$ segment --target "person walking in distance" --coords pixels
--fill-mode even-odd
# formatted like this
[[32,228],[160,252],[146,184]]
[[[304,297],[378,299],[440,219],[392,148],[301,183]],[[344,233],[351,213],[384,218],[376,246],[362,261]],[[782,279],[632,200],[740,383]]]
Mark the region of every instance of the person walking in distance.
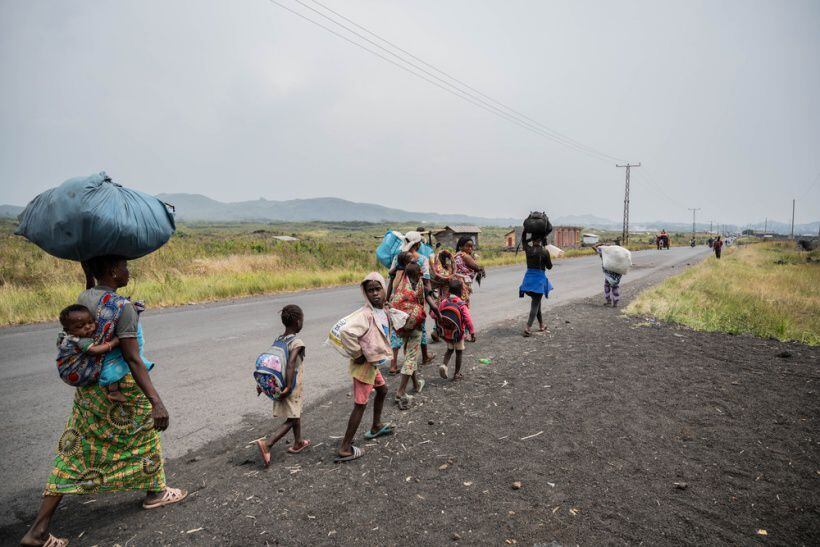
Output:
[[716,259],[720,259],[721,258],[721,254],[723,243],[723,242],[720,235],[718,235],[714,241],[712,246],[715,254]]

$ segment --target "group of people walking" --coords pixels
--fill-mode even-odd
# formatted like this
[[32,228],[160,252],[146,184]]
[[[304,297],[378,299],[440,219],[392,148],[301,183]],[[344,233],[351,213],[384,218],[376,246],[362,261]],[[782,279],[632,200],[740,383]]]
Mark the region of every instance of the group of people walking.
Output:
[[[339,336],[344,353],[349,359],[348,370],[352,383],[353,407],[334,461],[347,462],[363,457],[364,451],[353,442],[373,393],[371,426],[363,435],[368,440],[392,434],[395,426],[382,421],[383,407],[388,395],[388,387],[382,371],[387,366],[387,374],[400,376],[393,401],[401,411],[412,407],[413,396],[407,392],[411,388],[416,395],[424,390],[425,381],[421,374],[421,366],[433,362],[437,356],[428,350],[427,313],[435,320],[437,337],[446,343],[446,352],[438,369],[440,377],[454,381],[464,378],[461,369],[465,341],[477,341],[470,311],[470,299],[473,281],[486,274],[474,256],[474,241],[464,237],[458,242],[455,253],[445,250],[437,251],[432,260],[420,253],[422,234],[419,230],[404,234],[400,252],[394,258],[387,281],[379,272],[371,272],[360,283],[363,305],[345,318]],[[294,442],[286,451],[297,454],[311,443],[302,437],[300,424],[302,380],[297,367],[288,366],[284,386],[290,386],[296,374],[294,393],[283,393],[273,402],[273,416],[286,419],[271,435],[256,440],[263,464],[270,465],[272,447],[289,432],[293,430]],[[281,313],[290,351],[304,356],[304,342],[294,337],[301,330],[304,318],[302,310],[290,304]],[[396,326],[393,310],[401,311],[403,323]],[[456,359],[451,376],[448,367],[453,354]]]
[[[166,485],[160,433],[168,427],[169,416],[148,371],[155,365],[144,357],[140,314],[144,307],[117,294],[117,290],[129,284],[128,261],[119,257],[99,257],[84,264],[89,281],[76,303],[62,311],[58,363],[77,358],[96,359],[99,380],[76,389],[70,417],[57,445],[57,452],[37,517],[20,543],[31,546],[64,547],[68,542],[49,533],[51,521],[63,495],[129,491],[145,491],[142,507],[149,510],[177,503],[187,498],[187,491]],[[425,385],[420,366],[433,362],[437,356],[427,349],[434,336],[446,343],[446,351],[437,369],[442,378],[457,381],[463,378],[462,365],[465,342],[477,341],[471,306],[473,285],[487,274],[475,256],[475,242],[467,236],[460,239],[454,252],[443,248],[429,258],[420,253],[423,235],[419,230],[405,233],[400,253],[394,258],[387,281],[379,272],[370,272],[360,284],[364,304],[347,318],[341,338],[352,383],[353,406],[334,460],[343,463],[363,457],[364,451],[353,443],[372,395],[372,421],[363,438],[369,440],[392,434],[395,427],[381,419],[389,389],[381,370],[400,375],[393,401],[401,411],[412,407],[414,394],[422,393]],[[273,402],[273,417],[285,419],[271,434],[256,441],[264,466],[270,465],[272,447],[290,432],[294,439],[287,452],[298,455],[312,443],[302,435],[301,422],[305,344],[299,337],[306,317],[300,307],[290,303],[280,311],[284,332],[276,339],[287,355],[284,388]],[[532,299],[524,335],[528,338],[537,319],[540,332],[547,330],[541,306],[553,288],[545,273],[553,265],[545,237],[524,239],[527,269],[518,296]],[[619,277],[611,279],[604,269],[606,300],[617,306]],[[427,333],[427,313],[435,320],[435,331]],[[403,324],[396,324],[393,310],[401,310]],[[101,330],[105,332],[102,343],[90,337]]]

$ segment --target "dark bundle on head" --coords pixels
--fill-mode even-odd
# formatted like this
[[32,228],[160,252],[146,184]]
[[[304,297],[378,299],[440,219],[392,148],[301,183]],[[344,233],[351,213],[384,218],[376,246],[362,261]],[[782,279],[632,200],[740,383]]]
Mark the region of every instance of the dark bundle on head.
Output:
[[59,320],[63,328],[69,328],[72,318],[72,314],[75,317],[80,314],[86,315],[91,315],[90,310],[85,306],[78,304],[72,304],[62,310],[59,315]]
[[284,307],[281,312],[281,321],[285,327],[293,327],[297,326],[298,321],[303,319],[304,315],[302,310],[299,306],[290,304]]
[[460,279],[455,278],[451,278],[448,285],[449,287],[449,291],[451,295],[461,296],[463,293],[463,285]]

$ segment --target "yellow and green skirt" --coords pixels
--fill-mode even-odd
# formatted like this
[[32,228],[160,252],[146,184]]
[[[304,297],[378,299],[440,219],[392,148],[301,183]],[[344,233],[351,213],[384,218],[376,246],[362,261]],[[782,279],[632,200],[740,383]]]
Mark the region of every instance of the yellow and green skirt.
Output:
[[160,492],[166,486],[159,431],[154,429],[151,414],[152,407],[129,373],[119,382],[120,390],[127,400],[124,404],[109,402],[105,389],[97,385],[77,388],[72,413],[58,443],[54,468],[46,484],[45,495],[76,494],[91,494],[99,492],[142,491]]

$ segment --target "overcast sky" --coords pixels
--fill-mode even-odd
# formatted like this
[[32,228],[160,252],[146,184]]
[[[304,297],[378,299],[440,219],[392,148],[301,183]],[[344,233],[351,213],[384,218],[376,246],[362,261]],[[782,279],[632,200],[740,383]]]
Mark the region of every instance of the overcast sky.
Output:
[[[33,195],[70,177],[106,170],[115,180],[143,191],[200,193],[224,201],[332,196],[419,211],[454,212],[487,216],[516,216],[537,208],[554,215],[592,214],[618,220],[622,214],[624,172],[611,160],[589,156],[521,128],[413,76],[268,1],[5,1],[0,9],[0,203],[25,204]],[[688,220],[687,207],[701,207],[700,219],[745,223],[768,217],[788,221],[793,197],[798,199],[798,223],[820,219],[820,3],[816,1],[472,1],[319,1],[484,93],[551,128],[605,154],[644,164],[632,172],[632,219]],[[293,0],[276,0],[315,19],[321,18]]]

